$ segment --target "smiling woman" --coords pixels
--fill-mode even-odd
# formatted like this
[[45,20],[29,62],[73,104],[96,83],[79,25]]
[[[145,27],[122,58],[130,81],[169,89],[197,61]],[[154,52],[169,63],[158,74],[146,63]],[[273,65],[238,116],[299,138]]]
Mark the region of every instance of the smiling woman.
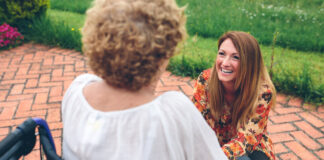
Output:
[[253,36],[244,32],[233,31],[224,34],[218,41],[218,54],[213,68],[203,71],[196,81],[194,92],[193,101],[208,123],[216,133],[223,150],[229,159],[238,159],[242,158],[259,159],[274,159],[274,155],[272,147],[272,142],[267,135],[267,121],[270,110],[275,104],[275,98],[276,92],[263,61],[260,49],[258,43]]

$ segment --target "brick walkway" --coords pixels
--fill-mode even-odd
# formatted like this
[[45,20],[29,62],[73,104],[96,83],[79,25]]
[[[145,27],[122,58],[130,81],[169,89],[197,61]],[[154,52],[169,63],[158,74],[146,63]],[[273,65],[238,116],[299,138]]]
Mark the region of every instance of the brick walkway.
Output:
[[[25,44],[25,45],[6,51],[0,51],[0,140],[2,139],[18,125],[24,121],[27,117],[40,117],[46,119],[52,131],[57,149],[61,156],[61,143],[62,127],[60,111],[60,104],[64,92],[75,77],[80,74],[89,72],[89,68],[86,66],[85,59],[79,52],[56,48],[50,48],[42,45],[32,44]],[[282,160],[294,159],[313,160],[324,159],[324,106],[317,109],[313,106],[307,105],[300,99],[294,98],[279,94],[277,97],[277,103],[276,110],[270,112],[270,119],[268,129],[274,144],[277,159]],[[156,92],[161,93],[170,90],[178,90],[184,92],[187,96],[192,96],[192,88],[194,81],[189,79],[171,75],[169,72],[165,72],[160,80]],[[24,159],[39,159],[39,152],[37,144],[34,151]]]

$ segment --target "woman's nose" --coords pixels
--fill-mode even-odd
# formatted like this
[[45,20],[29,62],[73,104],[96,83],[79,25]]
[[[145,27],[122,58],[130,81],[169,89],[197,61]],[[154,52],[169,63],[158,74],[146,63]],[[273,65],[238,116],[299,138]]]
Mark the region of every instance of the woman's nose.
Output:
[[223,60],[222,65],[225,66],[229,66],[230,64],[230,57],[225,57]]

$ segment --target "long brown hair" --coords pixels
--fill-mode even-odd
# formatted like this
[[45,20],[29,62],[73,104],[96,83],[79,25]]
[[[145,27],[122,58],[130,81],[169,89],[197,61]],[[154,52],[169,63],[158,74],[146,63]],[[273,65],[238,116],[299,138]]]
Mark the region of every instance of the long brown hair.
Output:
[[[254,113],[256,105],[258,98],[259,92],[258,92],[262,82],[266,82],[269,86],[272,91],[272,104],[275,105],[275,99],[276,95],[274,86],[270,78],[266,68],[264,64],[260,48],[258,43],[256,39],[248,33],[236,31],[230,31],[221,36],[218,41],[218,50],[221,44],[227,39],[231,39],[236,49],[239,53],[240,57],[240,65],[237,77],[235,81],[234,87],[235,91],[235,99],[231,110],[232,124],[233,128],[237,128],[247,122],[248,118]],[[209,99],[210,109],[213,117],[218,121],[224,108],[225,103],[225,99],[224,95],[225,93],[224,88],[221,82],[218,77],[216,69],[216,62],[213,67],[212,73],[209,82]]]

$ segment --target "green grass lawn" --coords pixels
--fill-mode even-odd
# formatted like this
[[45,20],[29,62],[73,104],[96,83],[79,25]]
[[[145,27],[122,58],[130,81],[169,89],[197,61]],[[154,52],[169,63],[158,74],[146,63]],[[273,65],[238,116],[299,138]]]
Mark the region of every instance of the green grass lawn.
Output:
[[60,22],[61,21],[65,23],[66,24],[71,27],[71,31],[73,27],[75,30],[79,30],[83,26],[85,18],[85,15],[83,14],[78,13],[74,12],[64,11],[60,10],[50,9],[47,13],[48,17],[52,20],[56,22]]
[[69,11],[77,13],[84,14],[89,6],[91,5],[92,1],[93,0],[51,0],[51,8],[54,9],[65,11]]
[[306,0],[246,0],[239,1],[217,0],[213,1],[209,0],[177,0],[180,5],[188,5],[186,12],[188,17],[187,29],[191,35],[196,34],[205,37],[210,37],[217,38],[225,32],[229,30],[239,30],[249,32],[257,38],[261,44],[269,45],[272,43],[273,35],[276,31],[280,33],[278,37],[277,45],[305,51],[324,51],[324,24],[324,0],[314,0],[310,1]]

